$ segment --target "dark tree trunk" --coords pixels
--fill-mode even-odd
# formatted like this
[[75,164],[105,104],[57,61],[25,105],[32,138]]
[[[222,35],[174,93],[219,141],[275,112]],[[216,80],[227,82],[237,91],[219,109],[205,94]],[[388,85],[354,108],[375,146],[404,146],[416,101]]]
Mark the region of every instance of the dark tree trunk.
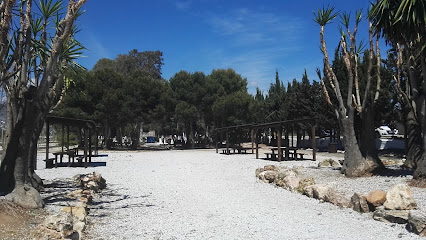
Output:
[[41,132],[45,118],[45,114],[29,100],[13,98],[8,97],[8,103],[9,121],[8,125],[7,138],[4,147],[0,171],[0,191],[9,193],[5,198],[23,206],[32,208],[43,207],[43,201],[39,193],[33,186],[33,183],[37,188],[39,184],[34,184],[33,181],[37,182],[36,177],[32,173],[31,167],[34,156],[34,147],[36,147],[38,137]]
[[421,131],[421,126],[415,116],[414,110],[410,106],[408,112],[406,116],[406,136],[407,134],[406,143],[406,160],[403,166],[408,168],[415,169],[417,168],[418,163],[422,158],[423,151]]

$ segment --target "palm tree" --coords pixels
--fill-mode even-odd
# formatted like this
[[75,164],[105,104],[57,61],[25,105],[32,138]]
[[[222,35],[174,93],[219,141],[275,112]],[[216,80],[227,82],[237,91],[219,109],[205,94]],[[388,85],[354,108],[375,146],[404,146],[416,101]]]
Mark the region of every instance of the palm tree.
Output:
[[[384,38],[397,49],[398,56],[397,65],[397,72],[394,78],[397,83],[397,88],[405,109],[405,115],[407,139],[407,159],[404,164],[407,168],[417,168],[415,177],[426,177],[426,164],[424,151],[426,148],[426,136],[425,132],[426,120],[419,111],[425,104],[424,94],[424,90],[426,86],[425,40],[426,34],[426,3],[423,1],[407,0],[380,0],[373,4],[369,16],[374,28],[375,34]],[[403,76],[404,66],[408,75],[408,83],[404,92],[400,82],[406,77]],[[420,62],[423,79],[417,79],[416,69],[419,62]],[[406,65],[403,63],[405,58]]]

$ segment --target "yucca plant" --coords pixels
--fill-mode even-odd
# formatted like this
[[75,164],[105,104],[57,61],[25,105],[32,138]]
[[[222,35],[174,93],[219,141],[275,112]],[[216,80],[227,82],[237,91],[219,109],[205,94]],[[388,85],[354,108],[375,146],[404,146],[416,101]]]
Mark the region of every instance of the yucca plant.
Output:
[[73,38],[75,31],[74,25],[77,18],[80,14],[80,9],[87,0],[77,0],[69,1],[67,5],[60,1],[40,0],[33,9],[33,0],[22,0],[18,2],[14,0],[2,0],[0,8],[0,82],[6,91],[7,99],[7,136],[3,148],[0,170],[0,191],[9,193],[6,198],[27,207],[41,207],[44,203],[36,190],[40,185],[40,178],[35,174],[34,169],[37,142],[47,115],[60,99],[67,84],[70,80],[66,74],[68,68],[73,65],[73,61],[80,55],[83,48],[80,43]]

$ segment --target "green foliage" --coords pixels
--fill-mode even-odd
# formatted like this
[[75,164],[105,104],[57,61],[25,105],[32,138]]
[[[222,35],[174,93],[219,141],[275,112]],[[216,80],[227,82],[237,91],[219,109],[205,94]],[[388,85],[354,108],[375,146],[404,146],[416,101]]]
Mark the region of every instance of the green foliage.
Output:
[[338,16],[338,12],[334,12],[335,7],[329,6],[327,7],[323,7],[322,9],[318,9],[317,13],[314,13],[314,21],[318,23],[320,26],[324,26],[329,23],[335,18]]

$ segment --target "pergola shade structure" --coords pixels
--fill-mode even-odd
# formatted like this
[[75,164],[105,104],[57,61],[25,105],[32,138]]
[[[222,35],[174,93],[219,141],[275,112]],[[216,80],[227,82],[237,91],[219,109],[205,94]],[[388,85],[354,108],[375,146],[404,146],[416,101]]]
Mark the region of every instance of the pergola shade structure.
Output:
[[[265,129],[273,129],[274,132],[276,132],[277,147],[278,153],[277,155],[278,161],[282,161],[283,154],[282,153],[282,147],[293,147],[293,141],[289,142],[290,131],[293,139],[294,129],[298,129],[300,124],[311,125],[311,143],[313,151],[313,161],[317,160],[316,159],[316,145],[315,136],[316,122],[316,118],[311,118],[307,119],[301,119],[281,121],[258,124],[247,124],[241,125],[231,126],[220,128],[215,129],[216,133],[216,152],[218,152],[218,145],[219,139],[224,132],[226,135],[226,149],[223,153],[230,154],[230,143],[229,138],[230,133],[234,133],[240,130],[245,130],[250,132],[251,138],[251,143],[252,154],[256,152],[256,158],[259,158],[259,134],[260,130]],[[286,161],[288,159],[288,153],[287,150],[284,156]],[[282,140],[282,135],[284,132],[284,146]],[[299,139],[299,136],[296,137]]]
[[[98,140],[97,138],[98,134],[95,122],[90,120],[77,119],[71,118],[48,116],[46,119],[46,167],[53,167],[52,163],[52,159],[49,159],[50,135],[50,126],[53,124],[57,124],[61,126],[62,132],[61,147],[61,151],[53,153],[56,158],[60,155],[60,160],[62,163],[62,158],[64,155],[68,155],[70,164],[70,158],[77,157],[79,163],[81,163],[84,158],[84,166],[87,167],[88,163],[91,163],[92,157],[98,155]],[[77,127],[81,130],[82,128],[83,132],[82,136],[83,140],[82,143],[83,145],[71,150],[70,147],[70,127]],[[96,136],[94,145],[92,148],[92,135]],[[78,150],[83,149],[83,155],[78,155]],[[55,160],[55,166],[57,166],[57,159]],[[66,139],[65,136],[65,131],[66,133]],[[67,140],[65,144],[65,139]]]

